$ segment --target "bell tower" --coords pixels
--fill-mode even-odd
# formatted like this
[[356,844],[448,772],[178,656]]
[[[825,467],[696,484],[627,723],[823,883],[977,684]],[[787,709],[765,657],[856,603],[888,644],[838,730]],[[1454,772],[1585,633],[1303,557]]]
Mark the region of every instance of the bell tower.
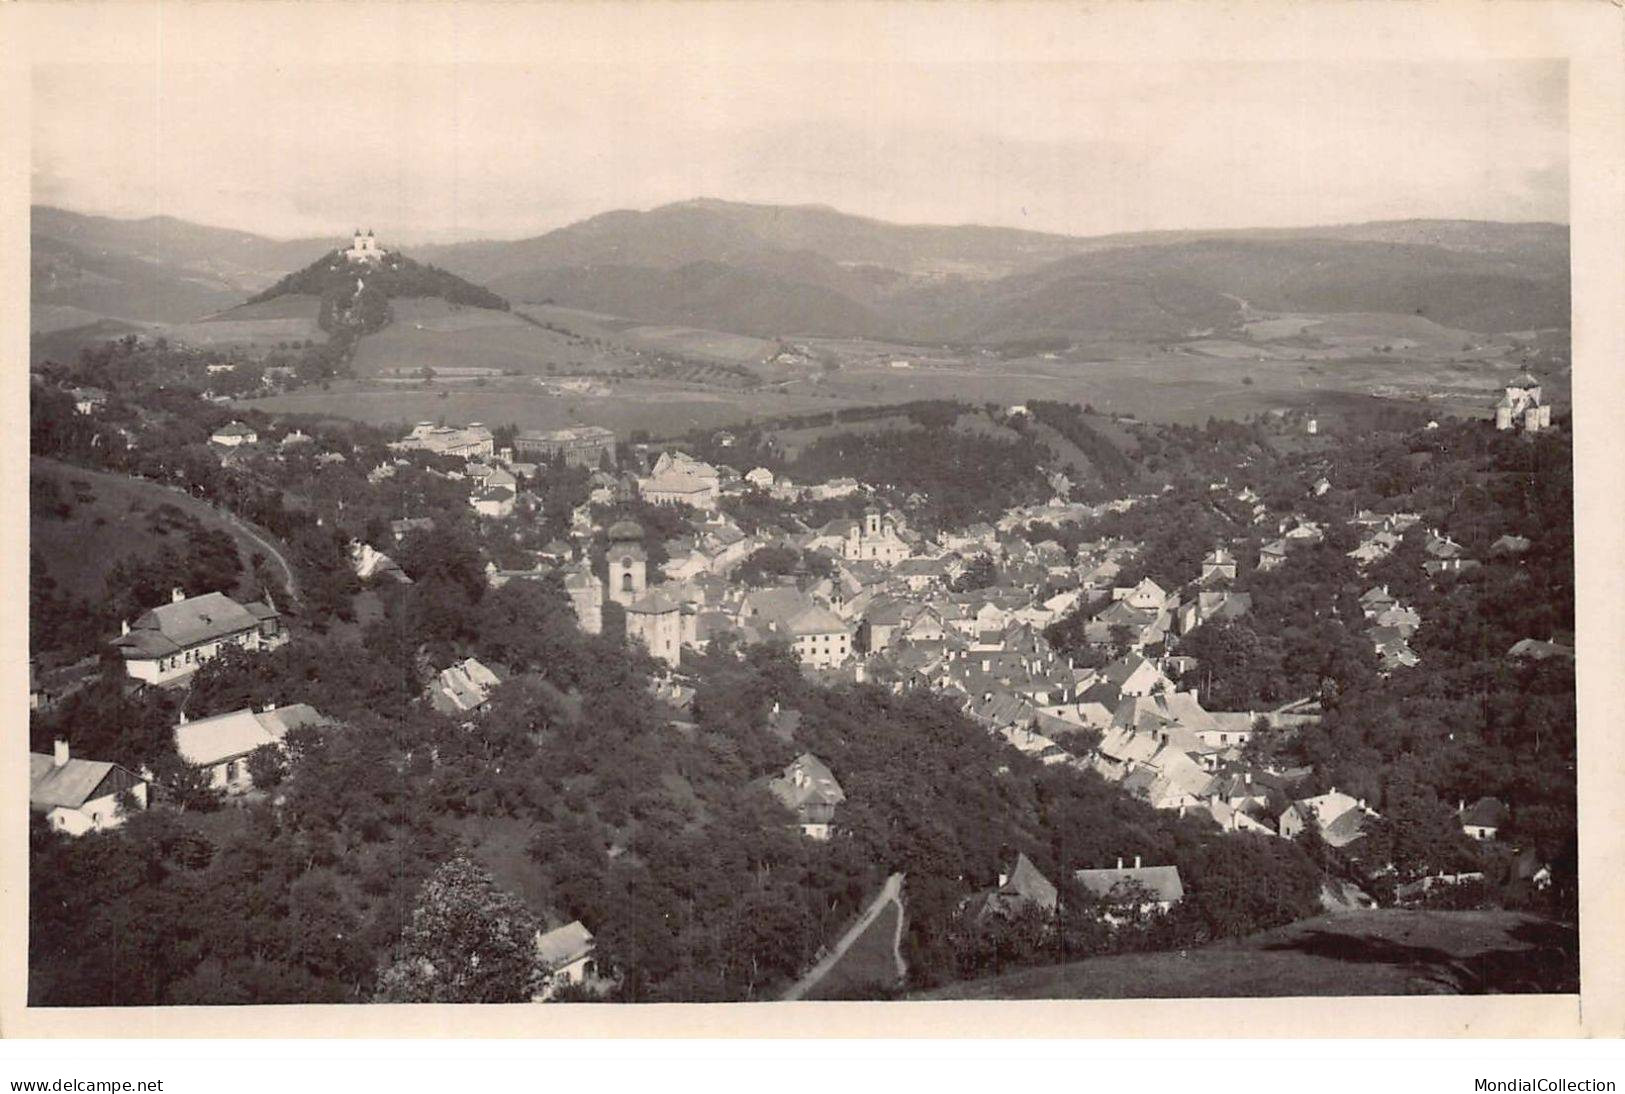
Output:
[[626,607],[640,598],[646,590],[647,578],[647,556],[643,544],[643,530],[633,521],[623,521],[615,524],[608,530],[609,544],[606,554],[609,599]]

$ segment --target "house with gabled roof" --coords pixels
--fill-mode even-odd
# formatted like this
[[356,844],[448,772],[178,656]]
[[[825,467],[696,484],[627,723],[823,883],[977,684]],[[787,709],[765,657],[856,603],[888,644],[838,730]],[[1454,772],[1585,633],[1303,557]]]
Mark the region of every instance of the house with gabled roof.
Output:
[[351,564],[358,578],[363,582],[378,581],[388,581],[405,584],[411,584],[412,580],[390,556],[379,551],[370,544],[357,541],[351,544]]
[[826,764],[809,752],[801,755],[787,765],[782,774],[768,782],[768,791],[795,815],[797,824],[803,834],[811,839],[826,840],[832,835],[835,809],[847,800],[843,790]]
[[57,739],[51,755],[29,753],[29,809],[43,816],[52,829],[70,836],[119,827],[125,820],[125,802],[144,810],[148,805],[149,785],[146,780],[115,763],[74,758],[67,740]]
[[1386,585],[1367,590],[1360,598],[1362,609],[1367,618],[1372,618],[1384,611],[1397,605],[1397,599],[1389,593],[1388,589]]
[[756,641],[782,640],[789,643],[804,666],[816,668],[834,667],[846,661],[852,652],[852,630],[846,622],[793,586],[788,585],[753,591],[744,598],[739,615],[739,625],[749,639]]
[[439,672],[429,686],[427,696],[431,705],[440,712],[455,717],[475,714],[484,710],[489,702],[490,694],[503,680],[502,676],[472,656]]
[[1464,832],[1470,838],[1480,841],[1495,840],[1500,829],[1506,826],[1511,815],[1507,806],[1495,797],[1483,796],[1469,807],[1465,801],[1459,802],[1457,815]]
[[1102,901],[1109,909],[1104,918],[1115,925],[1127,918],[1137,918],[1156,913],[1166,913],[1183,900],[1184,888],[1176,866],[1143,866],[1140,856],[1136,856],[1132,866],[1126,866],[1120,857],[1115,868],[1078,869],[1073,876],[1084,890]]
[[1312,820],[1318,826],[1321,837],[1331,847],[1342,848],[1363,837],[1369,820],[1379,819],[1379,814],[1369,808],[1364,800],[1339,791],[1334,787],[1325,794],[1294,801],[1279,817],[1278,831],[1285,838],[1295,838],[1306,830]]
[[246,708],[203,719],[188,720],[184,714],[175,729],[175,750],[183,761],[208,773],[210,786],[228,793],[241,793],[253,788],[247,762],[249,755],[262,746],[281,747],[290,730],[307,726],[328,724],[329,720],[306,703],[278,707],[272,704],[261,711]]
[[210,437],[211,443],[225,447],[235,447],[257,443],[258,435],[255,429],[239,421],[234,421],[215,430]]
[[1286,561],[1288,550],[1288,543],[1283,537],[1265,543],[1260,549],[1257,569],[1267,572],[1279,568]]
[[1221,546],[1213,549],[1202,559],[1202,567],[1198,582],[1204,584],[1232,581],[1237,577],[1237,560],[1229,550]]
[[975,909],[974,914],[978,919],[990,916],[1012,918],[1030,907],[1046,915],[1054,915],[1058,906],[1059,892],[1055,885],[1047,879],[1024,853],[1019,853],[1016,862],[1008,871],[999,873],[997,888],[966,898],[964,904]]
[[545,972],[545,980],[532,996],[532,1002],[545,1002],[566,986],[592,984],[598,980],[595,961],[596,943],[593,935],[578,919],[568,924],[546,931],[537,931],[534,941],[537,963]]
[[229,645],[254,651],[274,649],[289,640],[281,625],[281,616],[269,599],[244,605],[217,591],[188,598],[179,587],[172,592],[171,602],[143,613],[133,624],[122,625],[122,635],[111,643],[123,659],[127,674],[148,684],[168,684],[184,679]]

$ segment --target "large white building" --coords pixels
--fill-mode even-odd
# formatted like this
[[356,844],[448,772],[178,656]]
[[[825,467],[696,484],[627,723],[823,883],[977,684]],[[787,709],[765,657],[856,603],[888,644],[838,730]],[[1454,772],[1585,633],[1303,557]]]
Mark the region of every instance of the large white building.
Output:
[[643,499],[654,504],[681,504],[707,511],[715,509],[720,489],[720,474],[714,466],[679,452],[667,451],[658,458],[649,476],[639,480],[639,492]]
[[244,606],[219,591],[188,598],[179,588],[173,590],[171,602],[143,613],[134,623],[123,625],[121,636],[113,642],[130,676],[150,684],[165,684],[184,678],[229,645],[252,650],[266,650],[285,644],[288,638],[274,604],[254,602]]
[[422,450],[438,455],[446,455],[469,459],[488,459],[494,455],[494,439],[492,433],[480,423],[471,423],[465,427],[437,426],[429,422],[416,423],[410,435],[390,445],[395,450]]

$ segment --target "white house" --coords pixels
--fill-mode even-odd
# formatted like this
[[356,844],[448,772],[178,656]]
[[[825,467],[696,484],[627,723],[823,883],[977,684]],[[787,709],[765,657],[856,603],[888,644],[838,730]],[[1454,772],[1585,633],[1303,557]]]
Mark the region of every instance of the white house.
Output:
[[116,828],[124,822],[125,816],[121,798],[141,809],[147,808],[149,787],[145,780],[115,763],[72,758],[67,740],[56,740],[52,756],[30,752],[30,779],[29,804],[31,811],[42,813],[52,829],[74,837],[92,831]]
[[230,793],[242,793],[252,788],[252,779],[247,769],[247,757],[265,744],[280,748],[289,730],[309,725],[324,724],[327,720],[307,703],[278,708],[272,705],[259,713],[249,708],[194,721],[188,721],[184,715],[175,729],[176,752],[187,764],[208,771],[211,787]]
[[594,935],[578,920],[558,928],[544,932],[538,931],[535,937],[535,948],[538,964],[548,971],[547,981],[532,997],[532,1002],[546,1002],[563,986],[587,984],[597,979],[594,957],[595,949]]
[[235,447],[247,444],[257,443],[258,438],[257,433],[254,429],[241,422],[234,421],[214,431],[210,438],[211,442],[226,447]]
[[510,516],[514,510],[516,494],[512,488],[504,486],[488,488],[470,496],[470,503],[477,513],[484,517],[499,519]]
[[286,643],[288,636],[281,626],[280,614],[270,602],[242,605],[222,593],[214,592],[188,598],[179,588],[173,590],[171,603],[147,611],[132,625],[123,625],[121,636],[112,643],[123,658],[128,675],[151,684],[165,684],[186,677],[229,645],[257,651],[275,648]]
[[1125,867],[1122,859],[1118,859],[1116,868],[1082,869],[1075,871],[1074,877],[1083,889],[1106,903],[1112,910],[1105,913],[1104,920],[1115,925],[1130,917],[1142,917],[1155,912],[1166,913],[1183,899],[1184,889],[1176,866],[1142,866],[1140,857],[1136,856],[1132,867]]

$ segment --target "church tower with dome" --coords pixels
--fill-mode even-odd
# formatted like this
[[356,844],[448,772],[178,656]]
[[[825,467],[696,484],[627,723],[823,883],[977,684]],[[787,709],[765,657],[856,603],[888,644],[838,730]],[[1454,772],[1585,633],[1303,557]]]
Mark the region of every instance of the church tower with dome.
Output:
[[627,608],[643,595],[646,589],[647,554],[643,545],[643,530],[636,522],[625,520],[613,524],[608,530],[609,545],[606,556],[610,600]]

